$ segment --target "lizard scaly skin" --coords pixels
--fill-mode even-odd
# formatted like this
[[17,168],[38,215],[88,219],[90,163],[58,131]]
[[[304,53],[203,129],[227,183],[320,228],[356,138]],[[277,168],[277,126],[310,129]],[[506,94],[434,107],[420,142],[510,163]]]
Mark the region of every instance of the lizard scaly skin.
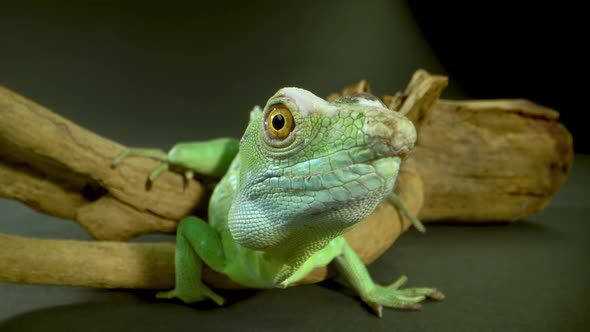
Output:
[[[222,305],[223,299],[200,281],[203,263],[243,285],[256,288],[285,287],[303,278],[314,268],[334,263],[363,300],[381,316],[382,306],[410,309],[416,309],[426,297],[442,299],[443,295],[434,288],[418,288],[400,289],[405,277],[386,287],[375,284],[360,260],[341,235],[369,215],[379,203],[391,194],[403,159],[412,148],[416,140],[416,129],[406,117],[386,108],[377,98],[367,94],[348,95],[330,103],[301,88],[283,88],[270,98],[264,108],[257,107],[251,112],[248,126],[239,144],[239,151],[214,191],[210,201],[208,222],[191,216],[181,222],[177,234],[176,269],[176,288],[158,295],[163,298],[179,298],[187,303],[209,298]],[[228,165],[228,151],[237,151],[237,141],[223,139],[210,143],[180,143],[164,158],[165,164],[183,168],[191,175],[194,170],[213,169],[219,175],[220,165]],[[159,157],[164,152],[146,153],[145,149],[134,153]],[[204,152],[209,158],[203,161]]]

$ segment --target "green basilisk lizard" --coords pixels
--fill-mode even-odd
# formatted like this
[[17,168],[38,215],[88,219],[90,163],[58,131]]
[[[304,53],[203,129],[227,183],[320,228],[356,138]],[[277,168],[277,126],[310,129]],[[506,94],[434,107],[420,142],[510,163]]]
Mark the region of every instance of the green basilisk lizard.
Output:
[[382,200],[388,199],[408,216],[417,228],[422,229],[420,222],[405,209],[393,190],[402,160],[414,146],[417,134],[413,125],[404,115],[386,108],[381,101],[369,94],[350,95],[328,102],[303,89],[283,88],[270,98],[264,108],[254,107],[246,130],[240,141],[225,138],[204,142],[178,143],[168,153],[154,149],[129,149],[112,161],[115,166],[130,155],[140,155],[160,159],[162,164],[149,175],[151,182],[166,169],[182,170],[188,179],[195,173],[223,177],[213,191],[209,204],[208,222],[191,215],[181,221],[177,231],[175,289],[157,294],[158,298],[177,298],[187,303],[211,299],[221,306],[225,300],[201,281],[203,264],[226,275],[238,284],[255,288],[283,288],[300,280],[315,268],[333,263],[360,297],[381,317],[383,306],[406,309],[417,309],[425,298],[441,299],[445,296],[434,288],[400,288],[407,278],[403,276],[389,286],[375,284],[363,263],[341,235],[369,215]]

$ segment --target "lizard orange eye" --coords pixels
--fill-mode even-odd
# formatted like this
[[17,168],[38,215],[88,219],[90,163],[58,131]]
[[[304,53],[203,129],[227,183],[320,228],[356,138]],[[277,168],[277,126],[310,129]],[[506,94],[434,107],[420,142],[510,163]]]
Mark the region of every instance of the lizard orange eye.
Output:
[[267,114],[265,121],[265,126],[271,138],[276,139],[282,140],[288,137],[293,130],[295,126],[295,124],[292,113],[290,111],[284,104],[277,104],[272,106]]

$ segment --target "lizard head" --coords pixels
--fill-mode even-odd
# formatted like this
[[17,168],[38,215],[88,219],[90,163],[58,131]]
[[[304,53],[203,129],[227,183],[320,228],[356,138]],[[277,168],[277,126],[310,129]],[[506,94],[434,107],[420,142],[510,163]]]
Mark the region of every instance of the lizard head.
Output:
[[308,245],[310,241],[322,246],[368,216],[393,189],[401,162],[414,145],[417,134],[412,123],[402,115],[385,107],[378,99],[367,93],[341,97],[333,102],[328,102],[303,89],[293,88],[283,88],[270,98],[263,109],[257,108],[251,113],[250,123],[240,143],[240,183],[229,214],[229,225],[232,235],[239,244],[252,249],[269,250],[283,246],[295,247]]

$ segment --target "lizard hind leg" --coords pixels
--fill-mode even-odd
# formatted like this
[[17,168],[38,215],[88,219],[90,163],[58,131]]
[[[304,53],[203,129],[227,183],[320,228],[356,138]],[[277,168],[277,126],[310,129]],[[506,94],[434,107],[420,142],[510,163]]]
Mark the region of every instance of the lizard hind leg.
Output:
[[204,221],[194,216],[190,216],[182,220],[179,225],[177,232],[177,239],[175,257],[175,288],[169,291],[161,292],[156,295],[157,298],[166,299],[177,298],[186,303],[192,303],[210,299],[219,305],[224,305],[224,299],[203,283],[201,279],[203,264],[206,264],[216,271],[221,271],[225,264],[225,260],[220,239],[217,233]]

